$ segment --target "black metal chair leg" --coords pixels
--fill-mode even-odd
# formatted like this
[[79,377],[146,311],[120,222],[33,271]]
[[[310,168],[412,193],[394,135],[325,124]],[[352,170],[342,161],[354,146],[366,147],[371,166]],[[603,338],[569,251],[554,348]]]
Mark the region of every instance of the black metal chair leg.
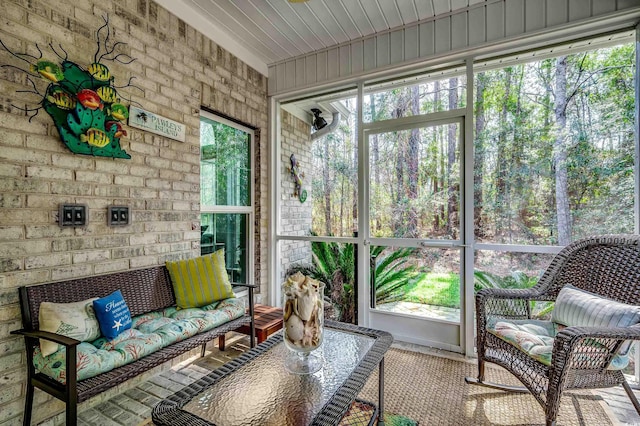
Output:
[[250,325],[250,347],[253,348],[256,346],[255,321],[254,301],[254,297],[253,288],[249,288],[249,303]]
[[66,411],[66,425],[69,426],[77,426],[77,401],[73,400],[75,401],[69,401],[67,402]]
[[31,422],[32,409],[33,407],[34,392],[35,388],[31,383],[31,381],[29,377],[26,389],[25,412],[24,410],[23,425],[26,426],[30,426]]

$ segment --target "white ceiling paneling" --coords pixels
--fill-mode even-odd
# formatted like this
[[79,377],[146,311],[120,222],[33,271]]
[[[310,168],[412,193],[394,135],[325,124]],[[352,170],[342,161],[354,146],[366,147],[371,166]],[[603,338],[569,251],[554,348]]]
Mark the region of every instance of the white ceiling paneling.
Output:
[[310,10],[314,18],[318,20],[326,29],[331,36],[331,39],[335,40],[335,44],[343,43],[350,40],[346,32],[339,23],[325,0],[317,0],[305,3],[304,3]]
[[325,0],[329,7],[328,9],[331,13],[347,36],[348,40],[353,40],[363,36],[355,22],[355,20],[348,12],[342,0]]
[[246,32],[246,36],[242,41],[245,45],[258,47],[262,54],[271,57],[286,57],[287,53],[277,44],[269,41],[267,36],[261,29],[257,32],[249,32],[245,29],[252,27],[247,18],[237,9],[230,11],[242,20],[239,21],[225,9],[216,3],[209,0],[193,0],[194,5],[206,14],[206,18],[210,19],[229,33],[237,33],[241,31]]
[[416,22],[419,18],[418,19],[418,14],[414,0],[396,0],[397,5],[400,13],[403,24],[407,24]]
[[[245,25],[245,28],[257,27],[273,42],[286,52],[288,56],[297,56],[305,53],[305,50],[300,48],[292,41],[291,37],[297,38],[303,45],[304,43],[299,37],[295,37],[295,33],[286,22],[273,22],[264,15],[271,9],[268,5],[263,5],[259,8],[255,7],[250,1],[245,1],[233,3],[242,14],[230,12],[237,16],[237,20]],[[271,14],[273,19],[278,14]]]
[[[442,14],[448,15],[462,9],[489,4],[498,0],[310,0],[294,3],[287,0],[158,0],[159,4],[206,35],[225,34],[224,41],[220,44],[257,69],[266,74],[267,66],[339,45],[393,31],[418,23],[432,21]],[[407,53],[413,58],[416,49],[412,46]],[[220,37],[212,38],[218,43]],[[208,28],[203,22],[211,23]],[[354,64],[362,64],[359,59]]]
[[316,32],[310,27],[306,21],[299,16],[292,4],[278,0],[252,0],[255,1],[268,3],[282,18],[290,26],[295,30],[298,35],[304,39],[306,43],[310,46],[312,50],[318,50],[323,48],[326,46]]
[[370,22],[374,29],[374,33],[385,31],[389,29],[389,27],[383,13],[379,3],[377,1],[365,0],[358,0],[361,4]]
[[388,27],[389,28],[395,28],[404,25],[398,6],[395,0],[388,0],[386,1],[379,1],[380,8],[383,14]]
[[453,11],[461,9],[467,7],[469,4],[468,0],[451,0],[451,11]]
[[350,16],[356,26],[362,35],[371,34],[375,32],[374,28],[361,3],[357,0],[341,0],[342,5]]
[[430,18],[434,16],[434,12],[433,5],[431,1],[418,0],[414,0],[414,4],[415,4],[418,15],[419,20],[422,20]]
[[438,15],[450,12],[451,10],[450,0],[431,0],[433,4],[434,12],[435,15]]
[[288,40],[295,45],[295,48],[303,53],[308,51],[309,49],[320,48],[321,44],[317,39],[301,21],[295,17],[290,17],[294,19],[284,19],[279,11],[274,8],[273,5],[263,0],[245,0],[237,5],[245,12],[256,17],[251,19],[256,23],[263,22],[264,24],[263,30],[267,31],[274,37],[278,37],[277,32],[283,32]]
[[[330,46],[339,43],[328,30],[324,23],[318,20],[318,18],[308,6],[306,3],[291,3],[281,0],[269,0],[275,3],[276,2],[286,3],[288,5],[290,13],[295,14],[304,22],[319,39],[321,43],[324,47]],[[289,14],[284,14],[286,20],[288,15]],[[208,0],[212,2],[216,0]]]

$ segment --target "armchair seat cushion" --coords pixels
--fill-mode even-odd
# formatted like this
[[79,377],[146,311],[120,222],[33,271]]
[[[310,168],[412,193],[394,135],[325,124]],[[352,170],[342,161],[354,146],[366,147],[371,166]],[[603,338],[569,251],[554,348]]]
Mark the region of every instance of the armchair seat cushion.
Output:
[[[493,335],[514,346],[532,358],[547,366],[551,366],[553,349],[553,343],[556,335],[564,326],[550,321],[534,320],[501,320],[492,324],[488,324],[487,331]],[[629,352],[622,354],[618,353],[612,360],[608,368],[610,370],[620,370],[625,368],[629,363]],[[594,350],[597,350],[599,346],[597,342],[593,342]]]
[[[179,310],[171,307],[137,316],[132,319],[132,328],[124,331],[113,339],[109,340],[103,336],[92,342],[82,342],[77,347],[77,381],[89,378],[133,362],[175,342],[181,341],[192,336],[212,329],[234,319],[242,317],[245,312],[244,299],[230,298],[203,307]],[[66,350],[63,346],[61,349],[49,356],[43,356],[38,347],[34,353],[34,367],[40,372],[62,383],[66,383]]]
[[502,320],[488,325],[487,331],[504,341],[514,346],[534,359],[550,367],[551,361],[554,338],[558,331],[556,324],[550,321],[532,320]]

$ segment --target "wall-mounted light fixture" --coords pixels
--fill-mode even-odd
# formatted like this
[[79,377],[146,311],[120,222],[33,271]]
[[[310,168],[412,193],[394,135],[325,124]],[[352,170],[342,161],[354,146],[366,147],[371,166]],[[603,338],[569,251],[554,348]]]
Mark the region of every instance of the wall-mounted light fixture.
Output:
[[320,115],[322,114],[321,110],[314,108],[315,109],[311,109],[311,111],[314,115],[313,123],[312,124],[314,129],[317,131],[325,127],[327,124],[326,120]]

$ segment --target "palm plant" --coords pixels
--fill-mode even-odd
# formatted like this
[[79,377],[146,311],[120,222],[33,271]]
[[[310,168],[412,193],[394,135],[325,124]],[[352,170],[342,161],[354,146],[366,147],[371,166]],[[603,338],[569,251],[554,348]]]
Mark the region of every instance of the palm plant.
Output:
[[474,283],[474,287],[476,291],[485,288],[499,288],[508,289],[529,288],[534,286],[537,281],[537,277],[529,277],[524,272],[518,271],[512,271],[508,276],[501,276],[485,271],[476,270],[474,273],[475,282]]
[[407,288],[424,278],[426,274],[418,269],[415,265],[409,263],[409,257],[415,253],[415,249],[409,248],[403,248],[398,250],[394,250],[387,254],[382,256],[385,247],[381,246],[372,246],[371,251],[371,257],[374,261],[373,274],[376,290],[376,303],[390,303],[396,301],[401,300],[406,292]]
[[[539,277],[534,277],[527,276],[523,271],[514,271],[506,276],[501,276],[484,271],[476,270],[474,273],[474,285],[475,291],[485,288],[499,288],[508,289],[531,288],[537,283]],[[531,301],[532,316],[538,318],[546,317],[552,310],[554,306],[553,302],[539,301]]]
[[[313,265],[299,265],[289,269],[288,274],[299,271],[327,284],[326,294],[331,300],[338,313],[338,321],[355,323],[355,299],[354,295],[356,275],[355,267],[356,263],[355,244],[343,244],[332,242],[312,242],[312,255]],[[375,278],[377,303],[386,303],[399,300],[406,291],[406,287],[412,285],[425,275],[414,265],[408,264],[408,257],[414,253],[414,249],[405,248],[382,255],[385,247],[379,246],[371,246],[371,257],[375,263],[372,267],[372,273]]]

